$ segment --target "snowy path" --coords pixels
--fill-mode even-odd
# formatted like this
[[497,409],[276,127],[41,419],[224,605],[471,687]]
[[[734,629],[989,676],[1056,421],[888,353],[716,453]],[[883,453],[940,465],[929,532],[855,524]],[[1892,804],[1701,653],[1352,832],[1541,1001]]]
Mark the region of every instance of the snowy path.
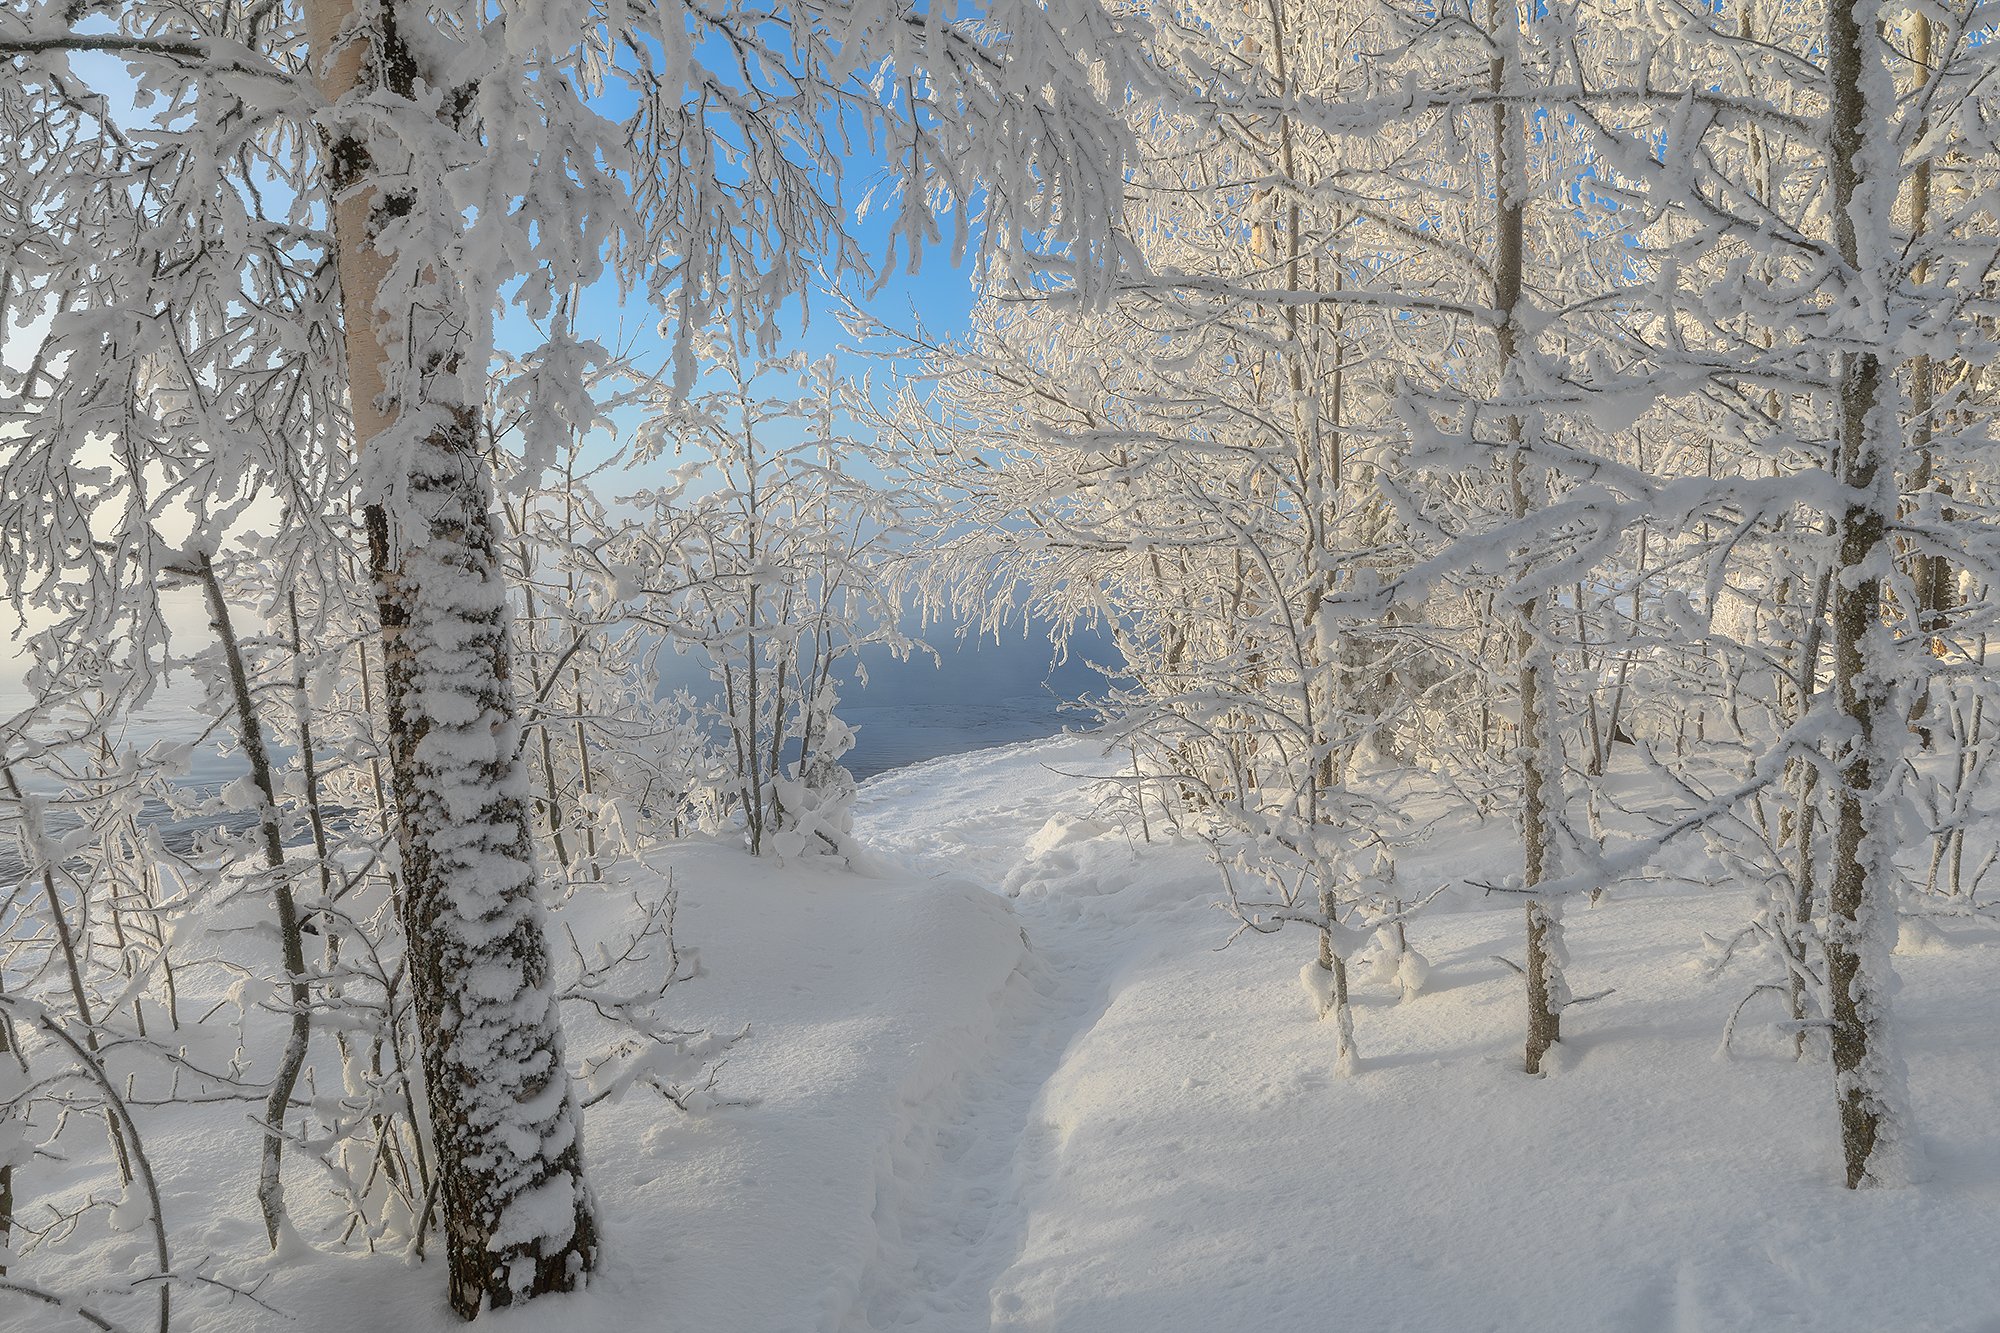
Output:
[[1055,1168],[1062,1131],[1043,1114],[1045,1088],[1107,1010],[1121,974],[1143,950],[1147,937],[1128,930],[1117,894],[1131,886],[1125,858],[1086,857],[1081,845],[1107,832],[1106,826],[1055,811],[1075,806],[1076,773],[1100,763],[1088,742],[1057,740],[1007,751],[955,756],[878,779],[865,790],[856,826],[870,847],[909,871],[1010,893],[1029,953],[1008,987],[987,1049],[969,1055],[949,1101],[925,1107],[896,1151],[876,1215],[881,1248],[869,1267],[843,1333],[912,1328],[931,1333],[982,1333],[1008,1314],[1009,1298],[996,1295],[996,1284],[1022,1254],[1039,1192]]
[[1105,989],[1075,942],[1058,941],[1029,925],[1030,956],[1011,980],[987,1048],[971,1056],[950,1097],[923,1108],[895,1148],[875,1219],[881,1247],[863,1275],[858,1302],[842,1325],[844,1330],[920,1329],[942,1333],[988,1329],[991,1286],[1021,1252],[1037,1180],[1047,1168],[1050,1130],[1036,1118],[1042,1089],[1080,1033],[1085,1033],[1105,1009]]
[[[882,1246],[863,1279],[861,1297],[843,1328],[854,1331],[917,1328],[946,1333],[990,1328],[992,1285],[1021,1251],[1038,1177],[1048,1169],[1050,1128],[1036,1116],[1043,1088],[1075,1041],[1104,1011],[1116,942],[1107,931],[1052,928],[1043,897],[1015,901],[1029,955],[1012,978],[988,1048],[968,1060],[953,1105],[928,1108],[898,1149],[876,1219]],[[857,828],[871,847],[921,874],[974,881],[995,892],[1020,873],[1029,843],[1048,818],[1049,805],[1024,794],[1016,762],[999,774],[958,756],[885,777],[866,789]]]

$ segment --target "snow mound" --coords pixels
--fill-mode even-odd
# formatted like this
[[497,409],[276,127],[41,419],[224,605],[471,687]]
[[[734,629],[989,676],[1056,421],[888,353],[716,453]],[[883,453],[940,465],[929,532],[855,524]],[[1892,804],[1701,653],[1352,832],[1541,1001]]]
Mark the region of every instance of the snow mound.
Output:
[[1046,856],[1059,847],[1067,847],[1074,843],[1086,842],[1112,831],[1093,819],[1085,819],[1075,815],[1058,814],[1050,816],[1023,849],[1030,856]]
[[1422,991],[1430,975],[1430,965],[1428,959],[1416,949],[1410,949],[1403,953],[1395,978],[1405,1000],[1413,998]]
[[1920,916],[1905,916],[1900,921],[1894,953],[1899,956],[1908,956],[1947,953],[1951,951],[1950,937],[1930,921]]
[[1332,1008],[1334,1001],[1334,984],[1332,972],[1313,961],[1306,964],[1300,969],[1299,976],[1302,987],[1313,1004],[1316,1016],[1323,1019]]

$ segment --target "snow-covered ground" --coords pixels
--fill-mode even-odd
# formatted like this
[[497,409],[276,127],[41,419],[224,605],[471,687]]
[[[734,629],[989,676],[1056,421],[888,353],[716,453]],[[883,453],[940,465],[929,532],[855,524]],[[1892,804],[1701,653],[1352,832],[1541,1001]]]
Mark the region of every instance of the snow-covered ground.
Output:
[[[1520,1074],[1521,983],[1494,955],[1519,953],[1519,906],[1464,898],[1411,927],[1432,972],[1415,999],[1363,974],[1358,995],[1359,1072],[1335,1077],[1332,1032],[1314,1019],[1297,979],[1316,942],[1304,929],[1234,943],[1200,848],[1128,827],[1096,806],[1089,775],[1109,765],[1086,737],[965,754],[882,775],[862,790],[863,865],[759,862],[710,844],[662,858],[682,894],[681,939],[700,947],[707,974],[673,991],[689,1022],[751,1030],[724,1070],[721,1092],[746,1102],[690,1118],[639,1091],[589,1113],[589,1160],[609,1248],[591,1289],[481,1321],[497,1333],[841,1333],[893,1329],[1143,1333],[1320,1330],[2000,1330],[2000,931],[1949,921],[1945,943],[1899,959],[1901,1027],[1931,1172],[1918,1188],[1853,1195],[1840,1187],[1827,1072],[1792,1061],[1771,1009],[1750,1008],[1728,1059],[1717,1054],[1724,1018],[1756,979],[1748,966],[1709,978],[1701,936],[1731,930],[1749,910],[1742,893],[1654,885],[1569,914],[1574,989],[1614,993],[1571,1012],[1555,1076]],[[452,1328],[436,1266],[310,1251],[289,1255],[260,1291],[273,1310],[215,1293],[182,1295],[181,1329],[395,1333]],[[165,1203],[187,1254],[254,1251],[252,1137],[215,1133],[208,1141],[159,1136]],[[1505,860],[1498,828],[1443,830],[1402,869],[1414,886]],[[54,1331],[49,1313],[0,1300],[0,1328]],[[136,1240],[93,1261],[145,1271]]]

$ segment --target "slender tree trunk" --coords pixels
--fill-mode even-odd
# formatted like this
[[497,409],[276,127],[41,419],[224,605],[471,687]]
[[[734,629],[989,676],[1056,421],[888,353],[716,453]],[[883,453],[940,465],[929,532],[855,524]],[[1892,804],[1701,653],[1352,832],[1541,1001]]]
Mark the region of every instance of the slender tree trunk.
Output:
[[194,570],[204,589],[213,628],[223,649],[240,743],[259,797],[259,829],[276,913],[291,1016],[287,1044],[267,1098],[257,1197],[271,1247],[277,1248],[285,1215],[281,1174],[284,1119],[307,1053],[310,1036],[309,994],[300,921],[285,866],[276,794],[269,754],[241,646],[210,554],[201,553]]
[[[1321,931],[1318,965],[1330,974],[1332,1002],[1329,1014],[1334,1020],[1336,1035],[1336,1072],[1344,1074],[1353,1072],[1358,1058],[1355,1046],[1352,1010],[1349,995],[1347,970],[1344,955],[1336,946],[1333,931],[1328,929]],[[1338,908],[1337,895],[1330,889],[1322,889],[1320,896],[1321,911],[1330,924],[1334,919]],[[1331,874],[1330,869],[1322,866],[1321,874]]]
[[[539,899],[515,705],[508,677],[506,592],[495,545],[490,476],[478,441],[476,404],[463,402],[457,372],[485,310],[467,309],[428,272],[392,312],[380,309],[389,265],[375,244],[376,224],[428,205],[395,162],[374,156],[398,151],[387,137],[370,141],[342,132],[326,146],[356,448],[386,447],[397,455],[394,500],[369,507],[367,523],[384,647],[387,727],[403,878],[400,908],[436,1157],[452,1306],[463,1318],[545,1292],[572,1289],[595,1263],[596,1228],[583,1174],[580,1114],[571,1091]],[[307,0],[307,28],[329,102],[361,88],[412,100],[425,45],[408,37],[429,23],[424,10],[406,0],[364,10],[362,31],[335,45],[359,9],[349,0]],[[433,75],[447,109],[458,99]],[[402,374],[384,376],[394,356]]]
[[[1893,670],[1882,613],[1882,577],[1892,560],[1887,526],[1897,500],[1892,449],[1899,432],[1885,367],[1872,347],[1839,354],[1839,475],[1850,496],[1838,522],[1838,567],[1832,598],[1833,667],[1837,706],[1849,729],[1838,767],[1828,918],[1824,927],[1833,1065],[1847,1186],[1883,1183],[1896,1172],[1886,1161],[1908,1131],[1901,1070],[1887,1030],[1897,909],[1894,812],[1888,797],[1903,723],[1893,708]],[[1864,157],[1866,140],[1890,115],[1871,7],[1851,0],[1834,0],[1827,7],[1826,49],[1832,97],[1829,165],[1835,238],[1851,284],[1886,269],[1886,207],[1894,185],[1862,173],[1887,170],[1886,144],[1870,145],[1878,155],[1872,163]]]
[[304,796],[316,859],[316,866],[322,899],[330,900],[333,894],[326,815],[321,793],[306,660],[296,593],[288,593],[286,600],[288,621],[291,637],[292,680],[295,720],[299,735],[301,769],[305,787]]
[[[1792,1019],[1803,1025],[1809,1017],[1809,998],[1804,978],[1812,922],[1818,894],[1816,852],[1819,824],[1818,788],[1821,774],[1818,764],[1795,759],[1789,766],[1788,783],[1796,793],[1791,828],[1793,851],[1792,893],[1783,945],[1790,958],[1787,992]],[[1831,594],[1831,571],[1822,570],[1815,582],[1791,690],[1793,701],[1788,724],[1800,721],[1812,705],[1817,689],[1826,615]],[[1803,1059],[1809,1047],[1809,1031],[1802,1025],[1794,1036],[1794,1057]]]
[[[10,1161],[0,1162],[0,1260],[4,1259],[11,1233],[15,1202],[14,1164]],[[27,1067],[16,1046],[12,1025],[11,1015],[4,1005],[0,1005],[0,1056],[6,1056],[9,1063],[15,1063],[23,1075],[27,1075]],[[7,1270],[4,1261],[0,1261],[0,1277],[4,1277]],[[4,993],[4,977],[0,977],[0,993]]]
[[[1909,446],[1918,459],[1911,485],[1916,492],[1932,491],[1949,496],[1950,484],[1938,478],[1935,452],[1937,371],[1929,355],[1919,354],[1910,360]],[[1949,626],[1955,580],[1947,557],[1918,550],[1913,553],[1911,573],[1915,600],[1913,619],[1933,657],[1943,657],[1948,650],[1943,635]],[[1921,244],[1928,225],[1933,189],[1933,165],[1928,156],[1913,165],[1911,184],[1910,222],[1912,239]],[[1917,72],[1916,84],[1920,89],[1932,80],[1933,31],[1928,15],[1916,10],[1909,18],[1910,63]],[[1925,676],[1910,714],[1924,749],[1931,749],[1934,733],[1931,681]],[[1929,263],[1920,261],[1910,274],[1913,284],[1922,285],[1929,276]],[[1947,524],[1956,517],[1949,508],[1938,516]]]
[[[1526,996],[1528,1004],[1525,1070],[1537,1074],[1547,1050],[1560,1039],[1560,1012],[1564,995],[1561,904],[1532,896],[1551,868],[1551,803],[1559,799],[1560,775],[1552,772],[1553,736],[1548,714],[1552,664],[1543,641],[1541,598],[1522,599],[1515,613],[1514,631],[1520,723],[1516,743],[1522,783],[1523,888],[1531,895],[1527,904]],[[1504,103],[1496,101],[1493,111],[1496,225],[1494,306],[1498,319],[1498,381],[1502,395],[1520,392],[1521,318],[1525,237],[1522,125]],[[1511,447],[1506,462],[1512,516],[1520,521],[1537,509],[1528,472],[1524,421],[1517,410],[1508,414],[1504,425]],[[1490,65],[1490,87],[1502,93],[1518,51],[1518,14],[1514,0],[1495,0],[1492,23],[1497,49]],[[1521,555],[1521,572],[1526,573],[1527,554]]]
[[[0,770],[9,792],[20,809],[24,836],[22,840],[23,862],[38,865],[48,907],[86,1049],[94,1057],[100,1048],[100,1036],[87,989],[75,934],[65,912],[55,881],[55,868],[44,853],[47,846],[39,805],[30,802],[10,766]],[[117,1112],[106,1108],[107,1131],[123,1183],[129,1185],[133,1180],[131,1158]]]
[[[564,831],[566,821],[563,813],[559,777],[555,766],[554,749],[550,726],[543,715],[535,721],[544,787],[544,801],[551,840],[565,883],[571,879],[571,863]],[[524,538],[519,545],[519,557],[522,563],[523,603],[527,624],[533,626],[535,614],[531,558],[527,542]],[[530,670],[529,682],[538,710],[549,691],[538,671]]]
[[[596,833],[596,811],[592,808],[595,794],[593,774],[584,720],[586,704],[580,666],[572,665],[571,672],[573,699],[572,726],[579,773],[580,795],[574,805],[582,830],[591,881],[602,881]],[[574,440],[565,459],[564,482],[565,508],[565,538],[573,546],[577,544],[575,469],[578,446]],[[576,574],[573,567],[565,567],[566,607],[573,616],[576,610]]]
[[573,695],[573,739],[578,755],[581,815],[586,857],[592,882],[602,882],[603,876],[596,833],[596,813],[593,807],[595,794],[593,770],[584,720],[585,698],[580,668],[572,668],[571,679]]

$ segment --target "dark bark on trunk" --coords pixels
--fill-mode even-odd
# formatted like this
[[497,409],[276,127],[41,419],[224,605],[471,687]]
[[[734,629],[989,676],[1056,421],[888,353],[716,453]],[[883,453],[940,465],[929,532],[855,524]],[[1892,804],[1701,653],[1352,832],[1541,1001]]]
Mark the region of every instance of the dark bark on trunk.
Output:
[[[513,747],[502,745],[474,776],[441,770],[425,750],[435,728],[419,700],[439,684],[426,645],[456,643],[461,651],[446,672],[453,693],[473,704],[493,730],[513,731],[501,601],[485,614],[467,614],[441,585],[476,578],[497,589],[500,576],[469,417],[462,451],[435,451],[449,470],[443,477],[412,476],[412,492],[436,518],[397,560],[390,557],[386,515],[372,507],[368,519],[385,646],[391,777],[397,800],[403,884],[402,918],[440,1185],[452,1308],[465,1317],[536,1294],[571,1289],[594,1262],[597,1238],[583,1179],[578,1117],[565,1090],[568,1080],[535,881],[527,806],[509,772]],[[549,1247],[508,1243],[498,1230],[510,1203],[549,1187],[570,1192],[573,1227],[566,1243]],[[490,1113],[496,1094],[518,1108],[541,1107],[530,1128],[546,1152],[523,1157]],[[512,979],[499,1003],[466,994],[472,969],[498,966]],[[467,876],[488,880],[491,913],[470,924],[462,916]],[[448,794],[471,788],[486,794],[476,811],[454,810]],[[509,1270],[516,1262],[528,1264],[529,1276],[518,1290]],[[516,997],[536,997],[540,1013],[516,1012]],[[434,581],[408,568],[443,561]]]
[[[454,308],[455,295],[419,275],[416,291],[389,297],[408,308],[379,311],[389,267],[374,243],[380,224],[422,206],[406,176],[374,161],[371,143],[344,137],[326,146],[356,445],[366,451],[419,411],[427,425],[420,439],[399,441],[394,510],[372,504],[365,515],[384,651],[384,701],[402,880],[399,910],[428,1102],[452,1308],[463,1317],[578,1284],[595,1263],[598,1236],[582,1169],[581,1118],[570,1088],[540,902],[508,660],[506,594],[493,532],[490,472],[479,445],[475,406],[460,402],[457,378],[470,327],[490,312]],[[308,0],[308,23],[328,100],[368,86],[414,102],[422,45],[404,34],[429,22],[423,10],[402,0],[367,10],[361,33],[342,47],[335,38],[357,13],[350,0]],[[382,371],[393,350],[403,370],[400,399]]]
[[[15,1203],[14,1168],[12,1162],[0,1163],[0,1255],[7,1254]],[[11,1016],[4,1006],[0,1004],[0,1056],[5,1056],[10,1063],[15,1063],[24,1076],[27,1072],[25,1061],[20,1057],[13,1033]],[[0,1277],[4,1277],[7,1271],[5,1263],[0,1261]],[[0,993],[4,993],[4,986],[0,986]]]
[[[1540,640],[1540,598],[1527,598],[1517,607],[1514,631],[1520,718],[1516,749],[1522,782],[1523,887],[1530,893],[1546,878],[1552,792],[1548,706],[1548,661]],[[1518,389],[1525,244],[1525,212],[1518,179],[1523,145],[1513,111],[1497,100],[1492,111],[1495,181],[1495,230],[1494,305],[1498,316],[1498,382],[1503,395]],[[1545,904],[1531,897],[1528,904],[1525,1071],[1538,1074],[1547,1049],[1560,1039],[1560,920]],[[1537,507],[1530,490],[1522,415],[1515,411],[1506,417],[1505,430],[1512,446],[1505,465],[1513,518],[1524,519]],[[1490,87],[1495,93],[1505,91],[1508,63],[1518,45],[1514,0],[1495,0],[1492,22],[1497,47],[1490,64]],[[1523,573],[1530,555],[1519,555]]]
[[[1832,645],[1837,705],[1851,732],[1838,770],[1828,917],[1824,927],[1833,1065],[1847,1187],[1871,1183],[1892,1111],[1885,1024],[1891,984],[1888,959],[1879,942],[1898,908],[1888,865],[1893,815],[1885,798],[1890,766],[1880,761],[1901,721],[1892,711],[1882,621],[1882,572],[1889,564],[1885,480],[1886,375],[1873,349],[1843,352],[1839,372],[1840,477],[1852,497],[1838,519],[1839,576],[1833,580]],[[1879,255],[1864,254],[1854,201],[1865,187],[1879,192],[1884,184],[1860,177],[1869,110],[1864,80],[1881,72],[1870,69],[1859,4],[1838,0],[1828,6],[1826,40],[1832,111],[1829,159],[1834,236],[1852,279],[1878,265]]]

